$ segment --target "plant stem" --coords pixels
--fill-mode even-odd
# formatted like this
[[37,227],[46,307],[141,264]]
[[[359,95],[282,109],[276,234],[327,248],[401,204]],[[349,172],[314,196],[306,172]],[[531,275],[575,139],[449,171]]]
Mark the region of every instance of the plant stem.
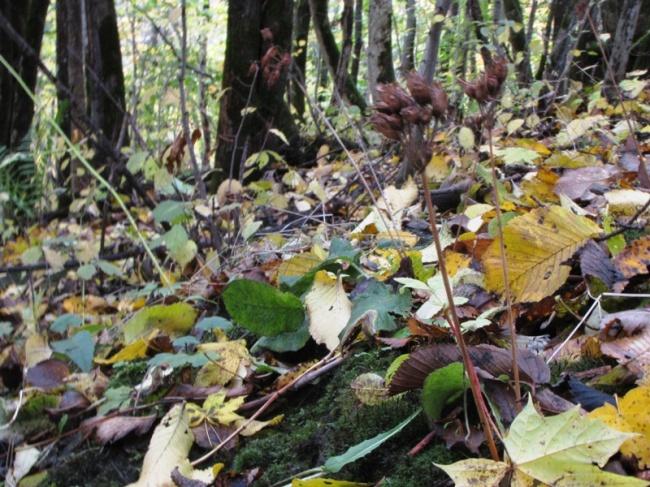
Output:
[[492,128],[493,118],[492,113],[488,113],[488,141],[491,171],[492,187],[494,203],[496,213],[498,234],[500,253],[504,284],[504,295],[507,311],[508,324],[511,340],[511,365],[513,373],[514,389],[517,411],[521,410],[521,393],[520,378],[517,355],[516,327],[512,307],[512,296],[509,281],[509,268],[506,253],[503,228],[502,212],[501,211],[497,185],[498,181],[492,141]]
[[478,376],[462,334],[458,317],[453,299],[453,295],[443,255],[439,235],[436,224],[437,215],[434,207],[429,189],[428,178],[424,170],[421,175],[424,194],[429,216],[429,221],[438,259],[439,267],[442,277],[448,302],[451,328],[462,356],[464,365],[469,379],[471,389],[491,456],[494,461],[500,460],[489,419],[489,412],[483,397]]

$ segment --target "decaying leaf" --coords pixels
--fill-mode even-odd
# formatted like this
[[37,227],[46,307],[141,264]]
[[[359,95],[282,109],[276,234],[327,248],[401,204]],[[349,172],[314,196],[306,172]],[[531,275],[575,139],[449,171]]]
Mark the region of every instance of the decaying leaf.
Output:
[[[570,211],[558,206],[538,208],[525,215],[510,220],[504,228],[504,238],[509,271],[510,289],[516,302],[531,302],[540,300],[556,291],[566,281],[571,267],[562,264],[567,260],[592,236],[596,235],[600,230],[596,224],[584,217],[577,216]],[[487,286],[489,290],[503,293],[504,287],[500,246],[497,238],[490,246],[482,258],[486,274]]]
[[309,331],[316,342],[324,345],[330,350],[334,350],[340,344],[339,336],[350,320],[352,309],[352,304],[344,290],[341,277],[336,277],[326,271],[318,271],[311,289],[305,298],[305,302],[309,319]]
[[614,358],[631,371],[640,376],[644,374],[650,365],[650,311],[644,310],[630,310],[607,315],[600,323],[600,337],[601,341],[600,349],[603,354]]
[[614,289],[618,292],[622,291],[625,287],[630,279],[638,275],[646,274],[649,272],[650,260],[650,236],[644,236],[632,242],[620,253],[615,258],[614,264],[619,274],[620,281],[615,284]]
[[514,471],[513,485],[533,485],[537,482],[552,486],[590,487],[596,485],[637,486],[648,485],[644,481],[631,477],[624,477],[601,470],[607,461],[631,435],[611,428],[600,421],[581,416],[578,407],[552,417],[543,417],[535,409],[530,399],[528,404],[515,419],[503,441],[508,455],[508,463],[482,459],[465,460],[449,466],[437,465],[444,470],[461,486],[486,485],[497,485],[508,470]]
[[169,305],[157,305],[148,307],[141,310],[137,313],[124,325],[123,330],[125,341],[128,344],[147,333],[154,328],[163,331],[172,336],[176,336],[186,334],[193,326],[197,316],[197,312],[190,304],[180,302]]
[[606,404],[590,413],[589,417],[599,419],[611,427],[620,431],[638,434],[623,443],[620,449],[622,454],[633,459],[637,462],[640,469],[646,469],[650,467],[650,410],[648,406],[650,402],[650,387],[638,387],[631,390],[622,398],[618,398],[616,406],[610,404]]
[[349,384],[358,400],[363,404],[373,406],[381,403],[386,399],[387,393],[387,389],[383,377],[374,373],[365,373],[356,377],[356,378]]

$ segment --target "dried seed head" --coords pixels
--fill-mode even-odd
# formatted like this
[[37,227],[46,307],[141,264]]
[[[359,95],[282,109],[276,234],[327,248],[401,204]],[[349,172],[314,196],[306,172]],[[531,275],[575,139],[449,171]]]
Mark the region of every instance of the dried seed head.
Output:
[[370,120],[376,130],[387,138],[393,140],[400,140],[402,125],[401,118],[396,115],[391,115],[379,112],[374,112],[371,117]]
[[408,89],[411,95],[416,102],[422,105],[426,105],[432,103],[430,88],[423,77],[414,70],[406,75],[406,80]]
[[442,86],[438,81],[434,81],[431,86],[430,90],[431,96],[432,114],[434,117],[439,119],[444,117],[447,111],[448,107],[448,100],[447,95]]

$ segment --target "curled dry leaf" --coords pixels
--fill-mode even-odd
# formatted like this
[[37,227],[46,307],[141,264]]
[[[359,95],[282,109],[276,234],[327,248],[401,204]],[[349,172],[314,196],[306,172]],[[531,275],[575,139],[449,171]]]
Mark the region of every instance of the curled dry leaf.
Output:
[[621,253],[617,255],[614,264],[619,275],[620,280],[614,286],[615,291],[620,292],[624,289],[630,279],[638,275],[647,274],[650,263],[650,236],[644,236],[634,241],[624,249]]

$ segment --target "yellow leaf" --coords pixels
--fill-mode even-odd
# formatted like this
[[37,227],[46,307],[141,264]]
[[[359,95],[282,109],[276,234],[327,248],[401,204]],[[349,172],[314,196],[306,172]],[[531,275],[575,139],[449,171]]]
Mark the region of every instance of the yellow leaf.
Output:
[[220,385],[224,386],[238,376],[243,377],[247,374],[245,369],[251,364],[251,358],[247,348],[245,340],[234,340],[215,343],[209,343],[198,345],[198,352],[213,352],[217,354],[218,358],[205,364],[198,372],[195,382],[195,386],[208,387],[215,385]]
[[499,486],[501,481],[510,468],[508,464],[487,459],[482,459],[478,458],[460,461],[450,465],[434,464],[446,472],[452,479],[456,487],[470,487],[474,486],[495,487]]
[[41,361],[49,359],[52,355],[52,351],[49,346],[45,337],[38,334],[32,334],[27,338],[24,346],[25,350],[25,364],[27,368],[33,367]]
[[343,287],[341,277],[336,277],[326,271],[318,271],[311,289],[305,298],[305,302],[309,319],[309,332],[317,343],[326,345],[329,350],[334,350],[339,344],[339,334],[346,326],[351,316],[352,304],[348,298]]
[[588,414],[591,418],[599,419],[613,428],[625,432],[640,434],[624,442],[620,449],[623,455],[636,458],[639,464],[639,469],[644,470],[650,467],[650,410],[648,406],[650,402],[650,386],[633,388],[622,398],[617,401],[617,407],[610,404],[605,404]]
[[278,268],[278,279],[284,277],[300,277],[322,262],[322,259],[311,253],[303,253],[294,256],[289,259],[282,262]]
[[154,330],[149,337],[141,338],[124,347],[124,348],[110,357],[105,359],[99,358],[94,359],[95,363],[102,365],[108,365],[123,361],[130,361],[146,357],[149,343],[158,333],[158,330]]
[[[562,264],[567,260],[592,236],[600,232],[599,227],[589,219],[575,215],[571,211],[558,206],[534,209],[528,214],[510,220],[504,228],[504,236],[511,291],[516,302],[529,302],[538,301],[550,295],[562,285],[569,275],[570,267]],[[496,238],[482,257],[486,275],[487,288],[492,291],[504,292],[504,284],[499,239]]]
[[471,261],[471,257],[454,251],[446,251],[444,254],[447,271],[450,277],[453,277],[460,270],[468,267]]
[[130,343],[136,339],[142,336],[150,330],[156,328],[170,335],[181,335],[187,333],[193,326],[197,316],[197,312],[190,304],[180,302],[169,305],[157,305],[148,307],[141,310],[128,321],[123,327],[123,331],[126,343]]

